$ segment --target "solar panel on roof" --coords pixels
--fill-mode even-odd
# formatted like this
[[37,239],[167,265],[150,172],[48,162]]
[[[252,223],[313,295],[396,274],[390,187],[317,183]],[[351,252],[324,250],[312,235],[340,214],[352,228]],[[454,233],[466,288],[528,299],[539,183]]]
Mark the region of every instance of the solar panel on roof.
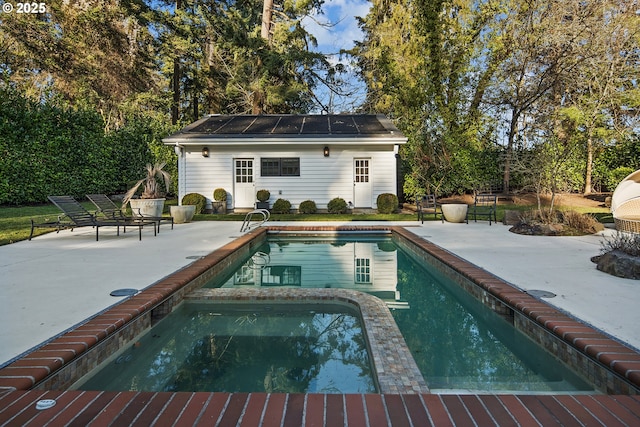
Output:
[[274,131],[274,134],[296,134],[300,133],[304,116],[282,116],[277,126]]
[[207,118],[204,122],[190,130],[191,132],[202,133],[207,133],[211,134],[215,133],[229,121],[229,116],[212,116]]
[[355,134],[359,133],[358,129],[353,120],[352,116],[348,116],[329,116],[330,126],[332,134]]
[[235,136],[250,135],[328,135],[386,135],[392,132],[384,126],[376,115],[346,115],[339,114],[335,115],[227,115],[211,116],[195,127],[191,128],[186,132],[213,135],[231,135]]
[[306,116],[304,122],[302,133],[305,134],[329,134],[329,130],[328,117],[320,115],[318,116]]
[[226,134],[242,134],[255,117],[256,116],[233,116],[223,128],[217,133]]
[[280,116],[257,116],[249,125],[247,129],[245,129],[244,133],[251,134],[270,134],[273,130],[278,122]]
[[374,134],[387,133],[386,129],[374,115],[363,115],[359,116],[353,116],[354,121],[359,129],[360,133],[365,134]]

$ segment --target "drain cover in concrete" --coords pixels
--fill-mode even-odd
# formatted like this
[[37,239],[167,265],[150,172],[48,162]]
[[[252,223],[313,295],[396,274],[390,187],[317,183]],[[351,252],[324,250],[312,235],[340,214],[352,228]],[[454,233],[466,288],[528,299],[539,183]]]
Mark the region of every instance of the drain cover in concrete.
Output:
[[556,296],[557,295],[553,293],[548,291],[542,290],[529,290],[525,291],[532,296],[539,298],[552,298]]
[[119,289],[111,292],[110,295],[115,297],[132,296],[140,292],[136,289]]

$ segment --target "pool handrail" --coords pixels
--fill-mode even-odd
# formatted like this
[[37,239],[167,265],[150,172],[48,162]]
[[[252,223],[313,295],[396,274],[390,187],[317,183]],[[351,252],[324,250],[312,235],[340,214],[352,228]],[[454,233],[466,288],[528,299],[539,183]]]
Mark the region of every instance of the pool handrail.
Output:
[[[241,232],[249,231],[252,227],[258,227],[262,225],[267,222],[270,218],[270,212],[266,209],[255,209],[248,212],[246,215],[242,225],[240,231]],[[251,224],[252,218],[254,214],[258,214],[262,215],[262,219],[258,223],[253,225]]]

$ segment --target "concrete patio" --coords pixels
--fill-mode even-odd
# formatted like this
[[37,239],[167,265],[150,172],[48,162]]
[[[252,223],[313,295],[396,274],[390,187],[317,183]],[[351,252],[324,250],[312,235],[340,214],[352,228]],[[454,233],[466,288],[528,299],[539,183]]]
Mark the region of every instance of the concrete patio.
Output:
[[[240,222],[195,222],[176,225],[174,231],[164,224],[155,238],[151,230],[144,230],[142,241],[138,241],[137,231],[118,236],[106,229],[96,243],[92,229],[67,230],[0,247],[0,322],[11,327],[0,329],[0,363],[4,364],[41,343],[120,301],[122,297],[110,297],[110,291],[124,288],[143,289],[188,264],[240,236]],[[636,349],[640,348],[640,311],[636,309],[640,303],[637,281],[618,278],[598,271],[589,258],[599,254],[603,238],[616,232],[610,229],[596,235],[573,237],[524,236],[510,233],[507,226],[496,224],[489,226],[486,221],[459,224],[428,220],[422,225],[417,222],[391,223],[362,222],[361,225],[391,224],[406,226],[408,230],[460,256],[523,290],[544,290],[558,295],[544,300],[550,304]],[[273,222],[274,225],[305,225],[301,223]],[[312,222],[308,225],[340,224]],[[352,226],[359,222],[343,223]]]

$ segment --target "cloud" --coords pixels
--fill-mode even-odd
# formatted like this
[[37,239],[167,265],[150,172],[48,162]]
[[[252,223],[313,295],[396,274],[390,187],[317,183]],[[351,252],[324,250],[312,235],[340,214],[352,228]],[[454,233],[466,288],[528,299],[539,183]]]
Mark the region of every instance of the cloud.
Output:
[[[354,41],[362,41],[363,35],[357,23],[356,16],[365,18],[372,4],[368,1],[362,0],[326,0],[322,8],[324,14],[320,15],[316,15],[312,18],[306,18],[303,22],[307,30],[316,37],[318,44],[317,50],[324,53],[336,53],[341,49],[349,49],[354,46]],[[329,23],[331,26],[323,26],[319,23]]]

